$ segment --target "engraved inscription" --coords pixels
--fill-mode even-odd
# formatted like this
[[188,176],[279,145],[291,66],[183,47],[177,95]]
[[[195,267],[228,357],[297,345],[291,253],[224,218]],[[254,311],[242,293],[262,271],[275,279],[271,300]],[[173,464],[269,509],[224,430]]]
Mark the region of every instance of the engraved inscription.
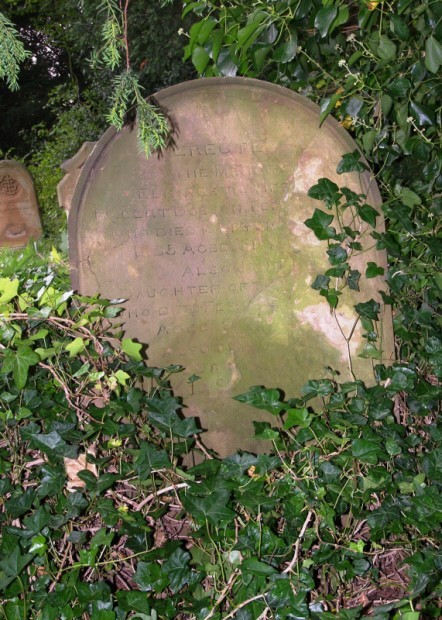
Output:
[[[70,216],[70,251],[74,248],[73,287],[85,293],[100,293],[107,298],[126,298],[122,320],[126,335],[145,343],[150,365],[182,364],[186,370],[173,376],[172,387],[185,401],[184,414],[199,416],[202,426],[210,430],[205,441],[226,456],[238,448],[255,451],[261,449],[253,441],[252,419],[269,420],[237,403],[231,398],[254,385],[278,386],[294,398],[309,377],[324,377],[324,366],[338,370],[343,380],[353,379],[348,366],[348,349],[355,351],[354,362],[372,373],[371,360],[356,356],[364,344],[354,308],[353,292],[346,287],[339,301],[343,312],[331,314],[327,302],[310,287],[316,276],[328,269],[323,247],[304,224],[317,205],[306,193],[322,176],[362,194],[375,187],[362,175],[337,176],[336,168],[343,154],[357,148],[342,128],[328,119],[319,127],[319,110],[291,91],[253,80],[212,78],[172,87],[158,94],[158,101],[169,113],[177,129],[173,146],[147,159],[137,149],[136,134],[127,127],[115,134],[109,133],[98,142],[80,178]],[[366,299],[378,299],[382,283],[372,279],[363,292]],[[363,258],[384,266],[385,258],[374,248],[364,248]],[[201,379],[189,383],[192,373]],[[351,333],[350,344],[343,334]]]

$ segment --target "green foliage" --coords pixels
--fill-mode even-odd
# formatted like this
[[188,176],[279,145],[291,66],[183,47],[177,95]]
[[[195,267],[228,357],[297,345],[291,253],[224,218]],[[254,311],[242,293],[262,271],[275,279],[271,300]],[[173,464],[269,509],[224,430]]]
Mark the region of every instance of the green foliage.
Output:
[[114,90],[111,103],[112,107],[106,117],[109,122],[118,129],[122,128],[126,121],[127,115],[132,107],[136,106],[137,128],[138,142],[140,150],[145,152],[147,157],[155,151],[165,147],[167,137],[169,133],[169,126],[167,120],[157,108],[143,97],[138,79],[130,68],[114,78]]
[[131,67],[129,53],[127,4],[124,10],[113,0],[104,0],[99,8],[106,13],[105,23],[103,29],[103,38],[104,44],[102,49],[95,59],[95,63],[102,61],[109,69],[114,70],[122,63],[121,52],[125,53],[125,69],[113,79],[113,93],[111,99],[111,108],[106,118],[116,129],[121,129],[136,110],[138,140],[140,149],[148,156],[153,152],[165,147],[170,129],[166,117],[152,104],[146,101],[142,94],[142,88],[138,76]]
[[[0,618],[140,618],[205,620],[239,617],[311,618],[334,617],[364,618],[372,603],[360,596],[361,588],[392,604],[376,608],[376,618],[416,617],[439,617],[442,567],[440,554],[442,429],[435,412],[441,393],[413,364],[376,365],[376,383],[370,387],[358,380],[340,384],[336,379],[311,379],[295,398],[284,399],[278,389],[255,386],[235,399],[269,413],[269,422],[256,423],[256,437],[273,441],[274,451],[269,454],[238,453],[220,460],[205,451],[195,419],[181,417],[182,401],[172,393],[168,378],[183,367],[153,368],[142,362],[141,345],[118,334],[119,302],[78,296],[71,290],[62,258],[54,249],[46,259],[29,249],[3,256],[0,286],[0,448],[1,494],[0,592],[3,600]],[[357,306],[362,321],[374,331],[380,305],[370,300]],[[311,191],[350,202],[351,194],[326,182]],[[389,599],[383,595],[383,583],[399,570],[402,580],[389,582]],[[341,264],[338,250],[329,257]]]
[[13,25],[4,14],[0,12],[0,79],[6,79],[8,87],[12,90],[18,90],[18,77],[20,65],[30,54],[25,48],[18,34]]

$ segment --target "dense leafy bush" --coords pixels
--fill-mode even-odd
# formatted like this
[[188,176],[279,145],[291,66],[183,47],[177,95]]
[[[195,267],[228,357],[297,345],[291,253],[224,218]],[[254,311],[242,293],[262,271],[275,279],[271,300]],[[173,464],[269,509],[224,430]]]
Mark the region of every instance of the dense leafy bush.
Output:
[[[1,320],[0,325],[0,430],[1,493],[4,499],[1,512],[0,591],[5,603],[0,612],[6,618],[89,618],[93,620],[179,618],[203,620],[227,618],[360,618],[375,607],[377,618],[439,617],[441,558],[438,548],[441,522],[441,429],[434,412],[441,392],[411,364],[375,365],[376,383],[371,387],[358,380],[341,384],[334,378],[310,380],[296,397],[282,401],[279,389],[257,386],[236,397],[240,402],[269,412],[269,422],[256,424],[256,437],[274,442],[272,454],[239,453],[221,460],[207,451],[194,419],[181,417],[182,401],[172,393],[168,378],[182,367],[159,369],[144,365],[140,345],[118,334],[119,303],[74,295],[57,251],[48,260],[28,250],[5,258],[0,283]],[[368,335],[376,332],[377,307],[374,303],[361,303],[358,310]],[[319,183],[311,192],[319,199],[330,184]]]

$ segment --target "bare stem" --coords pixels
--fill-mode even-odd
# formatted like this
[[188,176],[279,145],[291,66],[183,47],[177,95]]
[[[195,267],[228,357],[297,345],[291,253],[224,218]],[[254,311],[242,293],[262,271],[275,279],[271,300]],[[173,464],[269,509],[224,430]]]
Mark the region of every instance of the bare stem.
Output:
[[156,497],[175,490],[189,487],[188,483],[182,483],[171,485],[159,490],[152,493],[142,500],[139,504],[135,506],[135,510],[138,511],[144,506],[156,498]]
[[300,544],[313,514],[313,511],[309,511],[300,532],[295,544],[295,550],[294,555],[288,566],[281,572],[284,574],[286,574],[292,571],[294,567],[298,560]]
[[217,608],[220,604],[225,598],[231,589],[232,586],[239,574],[240,574],[237,568],[231,575],[226,585],[221,592],[210,612],[207,614],[203,620],[208,620],[213,617]]

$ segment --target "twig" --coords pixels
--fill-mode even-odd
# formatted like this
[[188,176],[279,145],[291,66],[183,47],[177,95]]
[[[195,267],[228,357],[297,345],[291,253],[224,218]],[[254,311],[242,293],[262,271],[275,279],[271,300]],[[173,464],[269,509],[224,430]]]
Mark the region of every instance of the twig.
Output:
[[262,598],[265,602],[265,595],[263,594],[259,594],[244,601],[233,609],[227,616],[225,616],[224,620],[229,620],[229,619],[234,617],[238,611],[250,603],[260,599]]
[[267,606],[257,619],[258,620],[266,620],[267,618],[267,612],[268,612],[270,608],[268,607]]
[[[49,592],[53,592],[53,591],[57,585],[60,578],[62,574],[65,570],[65,564],[68,556],[71,550],[72,545],[68,540],[67,543],[66,550],[65,552],[60,563],[58,571],[52,582],[49,587]],[[66,541],[66,536],[65,534],[64,541],[65,543]]]
[[214,615],[217,608],[224,599],[231,588],[234,582],[240,573],[238,569],[235,570],[230,577],[226,585],[221,592],[210,612],[205,617],[203,620],[209,620]]
[[297,540],[295,544],[295,550],[294,555],[288,566],[281,573],[286,574],[292,571],[293,567],[297,562],[298,560],[300,544],[303,537],[313,514],[313,511],[309,511],[300,532]]
[[182,483],[176,484],[159,490],[152,493],[144,499],[137,505],[135,506],[135,510],[139,511],[142,507],[148,503],[153,500],[158,496],[169,492],[177,489],[186,488],[189,486],[188,483]]
[[194,435],[195,444],[203,453],[206,457],[208,459],[213,459],[213,457],[206,449],[200,440],[199,441],[198,435]]
[[74,408],[76,412],[80,414],[85,415],[90,418],[92,417],[89,413],[77,405],[72,401],[72,395],[64,381],[61,379],[52,366],[46,364],[40,361],[38,365],[47,370],[52,374],[55,379],[61,386],[65,395],[66,399],[70,406]]

